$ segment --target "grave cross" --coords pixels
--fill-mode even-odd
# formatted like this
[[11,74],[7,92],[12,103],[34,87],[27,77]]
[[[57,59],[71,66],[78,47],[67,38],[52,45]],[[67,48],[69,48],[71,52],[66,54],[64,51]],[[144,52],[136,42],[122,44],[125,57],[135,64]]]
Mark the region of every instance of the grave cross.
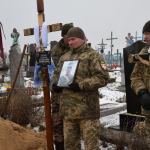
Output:
[[101,50],[102,54],[105,47],[105,45],[108,45],[103,43],[103,39],[102,38],[102,43],[101,44],[97,44],[101,46]]
[[111,40],[111,66],[112,64],[112,49],[113,45],[112,44],[112,40],[116,39],[118,38],[113,38],[113,33],[111,31],[111,38],[109,39],[105,39],[107,40]]
[[137,38],[141,38],[142,37],[137,37],[137,30],[136,33],[135,37],[133,37],[135,40],[136,43],[137,39]]
[[[47,144],[48,150],[54,150],[53,143],[53,136],[52,125],[51,110],[50,97],[49,80],[48,70],[47,65],[43,67],[42,68],[42,72],[43,72],[46,74],[46,78],[43,82],[43,88],[44,98],[45,114],[46,128]],[[38,17],[39,33],[39,40],[41,49],[43,52],[43,47],[41,34],[42,26],[43,22],[45,22],[44,7],[44,3],[43,0],[37,0],[37,5]],[[47,31],[49,32],[58,31],[62,29],[62,23],[57,23],[59,24],[48,25],[47,27]],[[34,35],[34,28],[24,29],[24,36]]]

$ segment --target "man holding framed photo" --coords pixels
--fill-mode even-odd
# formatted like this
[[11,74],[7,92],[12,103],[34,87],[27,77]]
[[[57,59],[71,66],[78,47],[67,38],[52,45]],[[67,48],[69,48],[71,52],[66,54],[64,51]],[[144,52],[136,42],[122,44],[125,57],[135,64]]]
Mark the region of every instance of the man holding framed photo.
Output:
[[[85,35],[82,29],[78,27],[74,27],[69,30],[67,34],[69,45],[71,47],[71,51],[70,51],[61,57],[57,66],[55,70],[52,82],[52,88],[55,92],[60,93],[60,117],[63,118],[64,126],[64,134],[65,150],[80,150],[81,146],[80,142],[81,138],[84,140],[85,150],[99,150],[100,121],[99,123],[100,114],[99,97],[98,89],[102,87],[107,85],[109,78],[109,76],[107,68],[104,68],[103,65],[105,62],[102,56],[100,55],[93,49],[86,44],[85,43]],[[79,60],[76,71],[74,73],[74,78],[72,81],[72,83],[65,87],[59,86],[58,82],[60,78],[60,75],[63,71],[63,67],[62,67],[65,62],[71,60]]]

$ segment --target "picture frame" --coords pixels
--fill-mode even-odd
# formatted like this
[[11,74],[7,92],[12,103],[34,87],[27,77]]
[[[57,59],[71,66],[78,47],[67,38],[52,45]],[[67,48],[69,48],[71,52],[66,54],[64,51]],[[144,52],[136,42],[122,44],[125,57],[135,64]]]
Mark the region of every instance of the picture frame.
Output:
[[58,80],[57,85],[57,86],[62,87],[68,87],[69,84],[73,83],[76,75],[77,70],[79,63],[79,59],[76,59],[72,60],[67,60],[63,61],[61,68],[61,69]]

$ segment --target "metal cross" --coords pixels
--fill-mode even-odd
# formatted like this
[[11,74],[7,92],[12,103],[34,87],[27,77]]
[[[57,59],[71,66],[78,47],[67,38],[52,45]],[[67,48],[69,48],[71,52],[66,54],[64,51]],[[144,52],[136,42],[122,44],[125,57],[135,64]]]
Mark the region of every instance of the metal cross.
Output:
[[111,40],[111,66],[112,64],[112,40],[117,39],[119,38],[113,38],[113,33],[111,31],[111,38],[109,39],[105,39],[107,40]]
[[102,43],[97,45],[100,45],[102,53],[103,53],[103,51],[105,47],[105,45],[108,45],[103,43],[103,39],[102,38]]
[[136,33],[135,37],[133,37],[135,40],[136,43],[137,39],[137,38],[141,38],[142,37],[137,37],[137,30]]

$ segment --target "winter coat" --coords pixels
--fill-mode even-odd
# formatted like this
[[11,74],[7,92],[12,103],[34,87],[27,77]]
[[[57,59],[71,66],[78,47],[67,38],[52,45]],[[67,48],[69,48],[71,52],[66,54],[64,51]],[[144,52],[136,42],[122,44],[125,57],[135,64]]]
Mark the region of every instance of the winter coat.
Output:
[[64,60],[68,60],[79,59],[79,63],[74,82],[77,82],[81,91],[79,92],[75,92],[66,88],[63,88],[61,93],[60,96],[60,112],[59,110],[60,116],[64,119],[73,119],[94,118],[99,118],[100,116],[100,112],[99,97],[98,88],[100,88],[107,85],[109,77],[108,70],[102,66],[105,64],[103,57],[90,47],[85,44],[83,44],[83,45],[76,49],[72,49],[61,57],[57,66],[55,70],[53,78],[52,83],[57,83],[61,69],[62,64]]
[[[135,92],[138,96],[138,92],[142,89],[147,89],[149,92],[150,94],[150,67],[148,65],[144,64],[140,61],[139,62],[135,64],[133,71],[130,78],[131,80],[131,87]],[[140,54],[147,54],[148,52],[148,50],[149,46],[144,47],[141,51]],[[145,110],[142,107],[142,113],[145,114],[149,114],[150,116],[150,112]]]
[[[70,52],[70,48],[69,45],[64,45],[63,40],[62,38],[56,45],[52,48],[51,53],[52,58],[55,65],[55,67],[56,67],[61,56],[68,52],[69,50]],[[58,94],[54,91],[52,91],[52,95],[51,98],[52,102],[54,102],[58,103],[59,101],[59,94]]]

